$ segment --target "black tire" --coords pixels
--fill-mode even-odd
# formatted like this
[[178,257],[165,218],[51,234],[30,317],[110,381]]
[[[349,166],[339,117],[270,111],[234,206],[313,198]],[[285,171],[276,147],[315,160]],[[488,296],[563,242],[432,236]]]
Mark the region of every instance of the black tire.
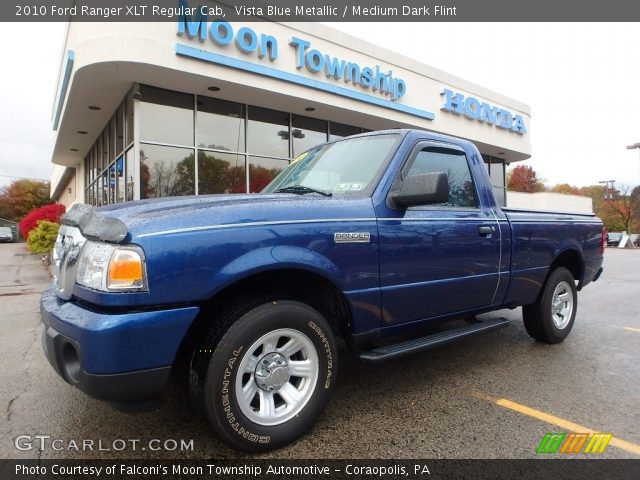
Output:
[[[244,300],[243,305],[231,310],[211,327],[199,349],[195,351],[192,359],[190,377],[191,389],[214,429],[223,441],[233,448],[247,452],[262,452],[278,448],[292,442],[310,429],[327,404],[336,379],[337,367],[337,355],[334,337],[329,324],[315,309],[301,302],[290,300],[267,300],[263,297],[249,302]],[[293,375],[290,370],[297,360],[312,365],[307,377]],[[270,352],[262,352],[267,344],[262,342],[258,349],[251,348],[262,338],[278,338]],[[254,388],[253,402],[238,397],[237,388]],[[284,346],[292,345],[288,340],[296,339],[304,345],[290,356]],[[298,391],[287,399],[292,387]],[[254,373],[244,373],[246,368],[251,369]],[[261,422],[276,422],[270,426]],[[265,412],[260,408],[264,400]],[[303,399],[296,402],[298,395]]]
[[[569,270],[563,267],[558,267],[548,277],[538,298],[535,303],[523,306],[523,319],[526,330],[531,337],[538,341],[553,344],[562,342],[569,334],[573,326],[578,305],[577,298],[577,292],[574,278]],[[558,298],[560,306],[566,307],[571,300],[571,307],[570,314],[557,313],[555,322],[554,319],[553,304],[555,292],[567,298],[567,303]]]

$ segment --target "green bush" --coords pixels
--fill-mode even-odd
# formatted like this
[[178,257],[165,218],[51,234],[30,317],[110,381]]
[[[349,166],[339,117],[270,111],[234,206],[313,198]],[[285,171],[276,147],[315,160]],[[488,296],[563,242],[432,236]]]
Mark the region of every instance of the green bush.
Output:
[[58,234],[59,224],[45,220],[41,220],[37,224],[36,228],[29,233],[27,244],[28,249],[32,252],[38,254],[44,254],[48,253],[52,250]]

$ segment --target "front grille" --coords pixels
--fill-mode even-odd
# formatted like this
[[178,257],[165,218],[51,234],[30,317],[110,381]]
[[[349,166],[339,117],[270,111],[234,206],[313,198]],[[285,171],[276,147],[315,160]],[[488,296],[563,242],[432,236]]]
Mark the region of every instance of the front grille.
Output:
[[54,246],[52,254],[52,258],[54,278],[54,283],[59,297],[66,300],[72,297],[74,287],[79,254],[86,240],[78,228],[64,225],[59,229],[59,234]]

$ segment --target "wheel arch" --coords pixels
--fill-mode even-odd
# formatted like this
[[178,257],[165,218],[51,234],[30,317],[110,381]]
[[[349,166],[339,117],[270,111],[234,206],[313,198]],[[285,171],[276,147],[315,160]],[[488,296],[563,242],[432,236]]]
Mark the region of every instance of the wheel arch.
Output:
[[330,325],[336,337],[348,339],[352,323],[352,312],[346,297],[332,279],[313,270],[300,265],[278,266],[280,267],[263,268],[246,275],[216,292],[210,298],[198,303],[202,310],[193,322],[183,340],[180,349],[180,353],[185,353],[195,348],[203,330],[219,316],[221,310],[228,308],[235,303],[251,298],[268,297],[272,296],[301,301],[309,305],[320,312]]
[[550,266],[547,276],[547,279],[553,271],[559,267],[567,268],[578,283],[577,289],[580,290],[582,285],[585,269],[585,262],[582,254],[578,248],[567,248],[556,255]]

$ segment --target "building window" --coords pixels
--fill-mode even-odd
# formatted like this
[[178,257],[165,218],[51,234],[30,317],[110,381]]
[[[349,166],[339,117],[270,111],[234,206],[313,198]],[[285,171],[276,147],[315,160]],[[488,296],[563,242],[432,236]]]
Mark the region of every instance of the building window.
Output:
[[125,157],[125,195],[126,201],[130,201],[134,200],[135,196],[135,183],[134,179],[135,167],[135,152],[133,146],[126,151]]
[[504,160],[500,158],[489,155],[483,155],[483,158],[487,166],[496,201],[501,206],[506,206],[506,179],[505,175],[506,167]]
[[291,133],[293,149],[293,156],[294,158],[313,147],[327,141],[327,136],[328,126],[326,121],[316,119],[297,115],[292,115],[292,129]]
[[245,155],[233,154],[200,150],[198,152],[198,194],[246,193],[246,180]]
[[193,120],[194,100],[193,95],[186,94],[142,85],[140,89],[140,101],[138,110],[140,117],[140,141],[189,146],[194,146],[194,124]]
[[[139,199],[181,195],[259,192],[281,171],[288,166],[291,158],[321,143],[363,132],[362,128],[204,96],[187,94],[140,84],[133,89],[118,107],[85,158],[86,179],[85,202],[98,206],[138,199],[136,180],[139,181]],[[134,134],[137,130],[140,136],[134,149]]]
[[329,140],[331,141],[340,139],[349,136],[361,133],[364,131],[361,128],[343,124],[333,122],[329,122]]
[[196,145],[201,148],[213,149],[234,152],[245,152],[245,106],[241,104],[199,96],[197,102]]
[[163,146],[162,145],[140,144],[140,194],[142,199],[195,194],[195,154],[193,149]]
[[119,107],[115,116],[116,130],[116,151],[119,155],[123,151],[125,146],[124,139],[124,125],[125,119],[124,110],[124,106],[122,103]]
[[271,181],[276,176],[289,165],[289,161],[281,159],[260,157],[249,157],[249,193],[258,193],[268,185]]
[[250,106],[248,116],[248,145],[247,149],[249,153],[273,157],[290,158],[289,138],[290,140],[289,127],[289,114],[287,113],[269,109]]

